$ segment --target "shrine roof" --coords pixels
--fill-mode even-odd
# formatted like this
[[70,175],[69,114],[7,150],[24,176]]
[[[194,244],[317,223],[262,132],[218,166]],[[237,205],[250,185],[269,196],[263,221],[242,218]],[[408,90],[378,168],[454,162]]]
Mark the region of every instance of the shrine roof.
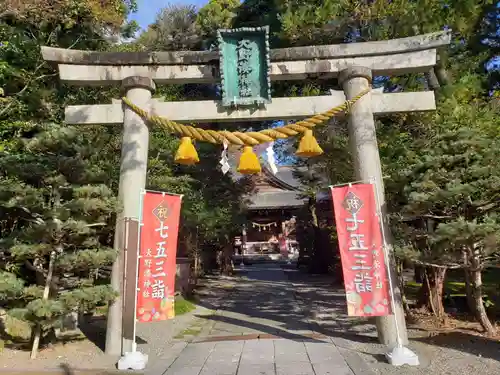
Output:
[[[300,190],[301,184],[298,178],[294,174],[294,166],[287,166],[277,165],[278,170],[276,174],[273,173],[269,165],[263,160],[261,160],[262,166],[262,173],[268,178],[282,185],[284,189],[289,190]],[[244,176],[237,171],[238,157],[236,154],[228,153],[228,160],[230,167],[230,172],[232,173],[233,179],[238,180]]]
[[[301,183],[297,177],[295,175],[293,166],[278,166],[278,170],[274,177],[284,183],[296,189],[300,189],[301,187]],[[267,169],[267,166],[264,167]]]
[[307,203],[307,199],[300,198],[299,192],[295,191],[281,191],[279,192],[258,192],[248,197],[250,202],[248,206],[249,210],[268,209],[293,208],[299,208],[303,206]]
[[[249,210],[267,209],[296,208],[302,207],[307,201],[307,199],[300,198],[301,188],[301,183],[294,173],[295,167],[278,165],[278,169],[275,175],[266,161],[261,160],[262,166],[262,171],[259,177],[267,182],[266,183],[273,187],[272,191],[262,191],[258,189],[247,197],[249,202],[248,207]],[[229,153],[228,157],[231,168],[230,170],[234,180],[238,180],[244,176],[237,172],[238,155]]]

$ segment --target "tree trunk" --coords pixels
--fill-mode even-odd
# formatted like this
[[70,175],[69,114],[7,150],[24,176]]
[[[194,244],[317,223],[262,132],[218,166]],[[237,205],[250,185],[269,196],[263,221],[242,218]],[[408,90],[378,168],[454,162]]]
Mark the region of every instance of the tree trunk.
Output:
[[478,258],[477,259],[478,255],[475,250],[471,264],[474,269],[470,270],[472,285],[471,283],[474,302],[474,306],[475,314],[476,318],[483,328],[485,332],[488,336],[493,336],[496,334],[496,330],[490,321],[487,315],[484,305],[483,301],[482,286],[482,275],[480,267],[479,269],[480,262]]
[[398,278],[397,280],[398,282],[399,288],[401,292],[401,297],[405,314],[408,314],[410,311],[407,299],[404,290],[405,283],[404,276],[404,262],[400,260],[396,259],[397,274]]
[[414,268],[414,281],[417,283],[423,283],[424,281],[424,267],[420,265],[415,265]]
[[440,84],[435,72],[434,69],[431,69],[431,70],[423,75],[425,76],[427,82],[427,86],[428,91],[429,89],[434,91],[439,89],[440,88]]
[[435,66],[434,71],[435,76],[437,81],[438,82],[440,87],[446,86],[446,85],[450,84],[450,78],[447,71],[445,67],[442,63],[440,59],[438,59],[438,64]]
[[[45,285],[43,294],[42,299],[47,300],[49,296],[51,282],[52,282],[53,271],[56,252],[52,251],[50,254],[48,269],[47,277],[45,281]],[[30,358],[35,359],[37,355],[38,350],[42,331],[42,327],[40,323],[37,322],[34,329],[33,335],[32,348]]]
[[200,257],[200,252],[198,251],[196,251],[194,255],[194,273],[193,278],[196,285],[199,276],[201,272],[200,271],[200,266],[201,262]]
[[443,297],[444,284],[446,273],[446,268],[426,267],[424,273],[424,278],[422,286],[419,292],[418,305],[420,307],[424,307],[438,318],[443,318],[445,314],[444,312]]
[[330,256],[330,252],[331,248],[329,241],[320,227],[315,200],[311,199],[309,201],[309,212],[310,210],[312,228],[311,232],[312,236],[311,247],[312,249],[309,266],[309,272],[315,274],[323,274],[328,272],[329,266],[333,261],[333,255]]
[[222,251],[222,259],[223,257],[222,267],[223,273],[226,275],[232,275],[234,271],[233,262],[232,263],[233,248],[232,243],[230,243],[225,246],[224,247]]
[[467,304],[469,308],[470,312],[472,312],[476,317],[476,306],[473,295],[473,290],[471,272],[469,271],[470,267],[468,257],[467,251],[463,250],[462,254],[463,258],[464,269],[465,281],[466,296]]

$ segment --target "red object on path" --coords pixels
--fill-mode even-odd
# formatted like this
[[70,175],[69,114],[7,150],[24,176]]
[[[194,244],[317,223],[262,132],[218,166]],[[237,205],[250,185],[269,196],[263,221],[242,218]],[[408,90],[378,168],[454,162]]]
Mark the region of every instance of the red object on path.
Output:
[[287,240],[285,236],[283,234],[279,239],[279,246],[280,252],[283,257],[287,259],[288,257]]
[[374,189],[374,184],[354,184],[350,186],[335,187],[331,189],[344,279],[349,316],[383,316],[391,314],[391,307],[387,271],[385,261],[382,235],[379,218],[377,213]]
[[138,270],[136,318],[142,322],[165,320],[175,318],[174,302],[176,267],[176,259],[181,201],[181,196],[175,195],[167,195],[167,193],[146,191],[143,198],[142,209],[142,218],[140,234],[140,244]]

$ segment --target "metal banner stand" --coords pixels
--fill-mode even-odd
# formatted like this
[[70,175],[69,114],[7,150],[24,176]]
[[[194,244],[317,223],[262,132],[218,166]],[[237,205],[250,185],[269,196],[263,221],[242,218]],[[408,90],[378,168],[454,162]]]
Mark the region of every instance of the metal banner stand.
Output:
[[419,359],[416,353],[415,353],[403,345],[401,337],[399,323],[396,314],[396,306],[394,294],[393,292],[394,280],[392,280],[392,273],[389,271],[391,266],[388,251],[385,228],[383,222],[383,218],[379,203],[378,203],[379,192],[376,180],[374,177],[370,178],[370,182],[374,187],[375,198],[377,203],[377,215],[379,218],[380,225],[383,243],[383,251],[390,291],[391,302],[397,337],[397,346],[385,354],[389,363],[394,366],[401,366],[405,364],[412,366],[419,366]]

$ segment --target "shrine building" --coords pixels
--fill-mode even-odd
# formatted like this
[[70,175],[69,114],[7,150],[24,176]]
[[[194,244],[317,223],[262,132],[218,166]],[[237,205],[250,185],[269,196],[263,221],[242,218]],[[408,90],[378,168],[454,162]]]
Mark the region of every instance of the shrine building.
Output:
[[[275,174],[267,163],[262,162],[262,172],[255,175],[247,176],[252,182],[253,190],[247,197],[247,221],[236,241],[242,244],[242,253],[246,255],[257,254],[271,254],[280,252],[280,241],[286,240],[286,248],[291,253],[298,253],[298,245],[296,235],[296,219],[299,213],[308,203],[308,199],[302,192],[301,182],[294,173],[295,167],[289,166],[277,165],[277,171]],[[244,177],[236,171],[236,160],[230,157],[229,161],[233,178],[237,180]]]

